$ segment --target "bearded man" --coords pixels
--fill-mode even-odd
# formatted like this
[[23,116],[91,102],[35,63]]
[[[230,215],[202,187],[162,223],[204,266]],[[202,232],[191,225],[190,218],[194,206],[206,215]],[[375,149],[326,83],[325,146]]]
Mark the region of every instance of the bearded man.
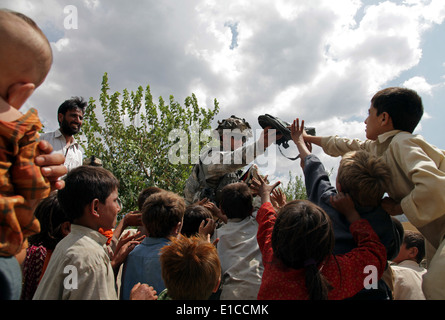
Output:
[[55,130],[56,131],[41,134],[41,139],[49,142],[54,147],[54,153],[62,153],[65,157],[65,165],[69,171],[83,164],[83,154],[79,144],[74,137],[74,135],[80,132],[87,103],[82,97],[74,97],[62,103],[58,109],[58,115],[59,129]]

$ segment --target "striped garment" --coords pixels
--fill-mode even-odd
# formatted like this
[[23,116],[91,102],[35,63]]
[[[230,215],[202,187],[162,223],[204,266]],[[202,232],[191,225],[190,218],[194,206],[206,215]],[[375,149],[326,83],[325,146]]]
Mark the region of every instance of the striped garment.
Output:
[[0,256],[9,256],[17,254],[27,243],[26,238],[40,231],[39,221],[35,218],[31,201],[48,197],[50,190],[50,185],[47,179],[43,177],[39,167],[35,165],[34,160],[38,153],[39,130],[42,126],[35,109],[31,109],[16,121],[10,122],[0,121]]

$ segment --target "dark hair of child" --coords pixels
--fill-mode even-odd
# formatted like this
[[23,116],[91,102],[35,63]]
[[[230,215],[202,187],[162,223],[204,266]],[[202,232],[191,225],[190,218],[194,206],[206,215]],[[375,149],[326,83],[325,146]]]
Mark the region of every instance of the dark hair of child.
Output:
[[211,212],[206,208],[200,205],[189,205],[186,209],[184,216],[184,220],[181,232],[184,235],[189,237],[196,235],[199,231],[200,224],[208,218],[213,219]]
[[412,133],[422,118],[424,109],[421,97],[414,90],[398,87],[391,87],[378,91],[371,100],[372,106],[377,109],[377,115],[379,115],[383,112],[387,112],[391,118],[394,129],[406,131]]
[[247,184],[243,182],[229,184],[224,187],[221,192],[221,201],[220,205],[221,209],[228,219],[237,218],[243,219],[247,217],[252,214],[253,208],[253,197],[250,189]]
[[319,269],[325,260],[332,254],[335,240],[332,226],[330,218],[321,208],[309,201],[305,200],[295,200],[287,203],[278,213],[272,234],[272,247],[275,255],[285,266],[295,269],[305,268],[305,281],[310,300],[326,300],[330,289],[329,284],[322,274]]

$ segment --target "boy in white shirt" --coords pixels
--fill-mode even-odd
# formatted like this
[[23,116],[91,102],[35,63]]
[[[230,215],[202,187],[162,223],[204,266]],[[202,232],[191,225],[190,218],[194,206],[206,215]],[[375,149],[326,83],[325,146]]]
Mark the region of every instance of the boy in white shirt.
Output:
[[220,300],[256,300],[258,292],[260,287],[263,270],[262,257],[257,241],[258,223],[252,215],[253,209],[253,199],[250,188],[243,182],[226,185],[222,190],[220,208],[223,215],[227,216],[227,223],[216,229],[213,237],[218,239],[217,248],[221,263],[222,274],[221,281],[222,286]]
[[[72,220],[71,231],[67,236],[58,243],[51,257],[49,264],[33,298],[35,300],[117,300],[115,276],[109,256],[104,247],[108,238],[98,232],[99,228],[110,229],[115,226],[117,215],[121,208],[119,204],[118,192],[119,182],[111,172],[101,167],[85,166],[80,166],[69,172],[65,179],[65,188],[58,191],[58,199],[63,209]],[[138,285],[141,290],[146,287]]]
[[332,156],[340,156],[350,151],[359,150],[365,150],[380,157],[388,164],[391,169],[392,176],[388,191],[389,198],[385,198],[382,203],[383,208],[391,215],[399,215],[404,213],[409,220],[424,236],[432,246],[435,252],[427,253],[427,258],[432,257],[428,267],[428,272],[424,275],[423,288],[426,299],[445,299],[445,198],[443,194],[445,187],[445,155],[443,151],[425,141],[422,136],[412,134],[423,114],[423,107],[422,100],[415,91],[406,88],[390,87],[377,92],[372,99],[368,117],[365,121],[367,141],[352,140],[335,136],[321,137],[312,136],[305,134],[304,138],[306,142],[313,143],[322,147],[324,152]]
[[428,271],[420,265],[425,255],[425,246],[424,237],[418,232],[409,230],[405,230],[404,240],[397,257],[393,259],[394,265],[391,265],[391,267],[394,279],[394,300],[424,300],[425,298],[422,289],[422,276]]

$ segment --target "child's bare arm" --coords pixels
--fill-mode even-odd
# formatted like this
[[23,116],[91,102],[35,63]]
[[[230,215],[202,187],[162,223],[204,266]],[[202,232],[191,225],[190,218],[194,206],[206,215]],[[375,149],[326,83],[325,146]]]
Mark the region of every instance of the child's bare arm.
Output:
[[309,143],[317,145],[317,146],[321,146],[322,137],[320,136],[313,136],[306,133],[303,134],[304,141]]
[[[299,120],[298,118],[294,120],[291,126],[291,136],[299,151],[300,155],[301,163],[301,167],[304,168],[304,160],[307,156],[311,154],[310,145],[311,144],[306,141],[305,142],[304,136],[306,133],[304,127],[304,120],[301,121],[301,126]],[[309,143],[309,148],[308,146]]]

